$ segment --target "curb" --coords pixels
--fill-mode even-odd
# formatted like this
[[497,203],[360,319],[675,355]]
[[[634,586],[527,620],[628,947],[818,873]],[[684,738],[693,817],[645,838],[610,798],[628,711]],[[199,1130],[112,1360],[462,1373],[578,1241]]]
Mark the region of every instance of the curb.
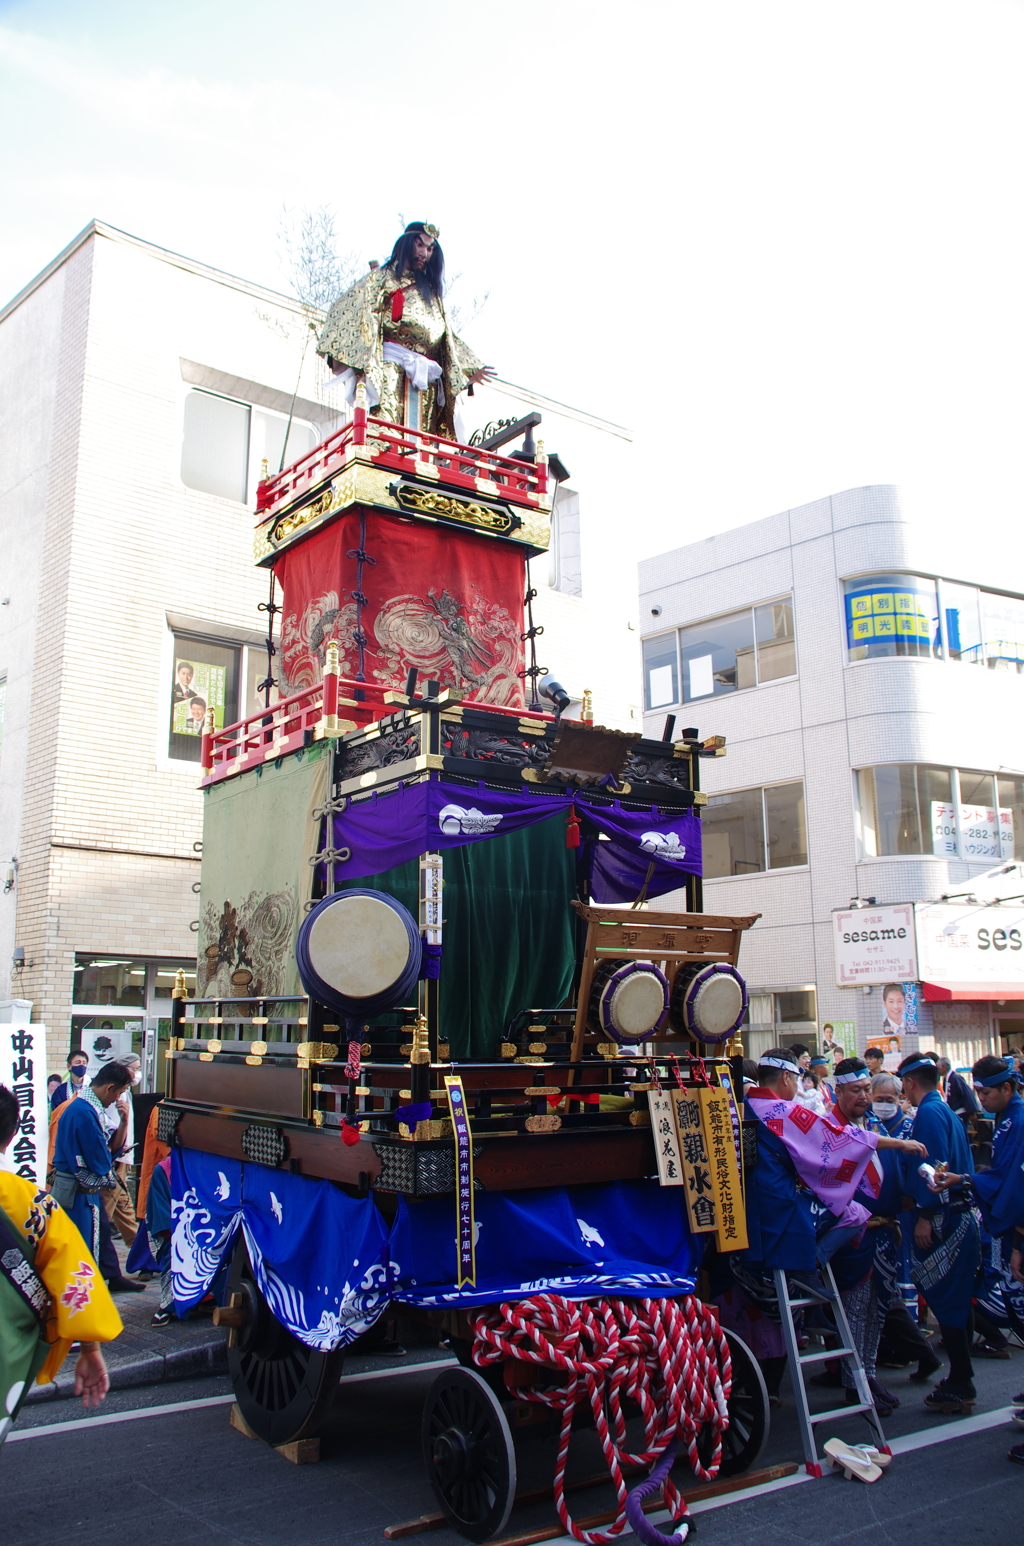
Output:
[[[165,1354],[152,1354],[117,1364],[109,1368],[111,1391],[141,1387],[178,1380],[224,1374],[227,1368],[227,1339],[222,1336],[215,1341],[172,1350]],[[42,1386],[33,1386],[25,1396],[24,1405],[68,1398],[74,1396],[74,1375],[69,1373],[60,1375],[56,1381]]]

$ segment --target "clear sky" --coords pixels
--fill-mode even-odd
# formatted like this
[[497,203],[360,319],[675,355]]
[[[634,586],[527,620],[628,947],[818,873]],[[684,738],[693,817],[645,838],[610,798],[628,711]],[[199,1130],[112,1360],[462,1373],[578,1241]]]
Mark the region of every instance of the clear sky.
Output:
[[984,570],[991,582],[1024,590],[1022,527],[1024,10],[1018,0],[536,0],[309,1],[291,6],[269,0],[0,0],[0,295],[10,297],[91,218],[278,289],[284,282],[276,231],[281,206],[334,206],[342,246],[363,258],[387,255],[401,215],[438,223],[449,264],[472,292],[491,290],[469,340],[505,377],[636,428],[637,503],[624,527],[627,560],[853,485],[898,481],[949,537],[949,573]]

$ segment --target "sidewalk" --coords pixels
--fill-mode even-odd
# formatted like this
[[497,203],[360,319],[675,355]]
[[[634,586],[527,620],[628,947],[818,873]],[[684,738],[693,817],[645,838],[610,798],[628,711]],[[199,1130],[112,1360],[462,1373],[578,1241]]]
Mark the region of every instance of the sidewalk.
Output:
[[[116,1294],[115,1302],[125,1326],[119,1338],[103,1347],[112,1390],[145,1386],[176,1380],[219,1374],[226,1370],[226,1332],[211,1325],[212,1303],[193,1310],[188,1321],[173,1320],[165,1327],[153,1327],[150,1322],[159,1305],[159,1278],[149,1282],[144,1293]],[[24,1398],[27,1403],[61,1399],[74,1395],[74,1355],[68,1356],[54,1383],[33,1387]],[[126,1253],[118,1241],[122,1262]]]

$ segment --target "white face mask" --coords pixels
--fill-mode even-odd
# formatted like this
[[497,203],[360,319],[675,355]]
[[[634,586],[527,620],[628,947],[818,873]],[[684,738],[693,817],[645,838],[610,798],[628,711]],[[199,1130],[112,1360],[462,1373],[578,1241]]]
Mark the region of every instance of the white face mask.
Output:
[[893,1118],[897,1113],[899,1109],[897,1102],[893,1100],[875,1100],[872,1104],[872,1111],[875,1116],[884,1121]]
[[141,1069],[136,1068],[132,1073],[131,1079],[132,1085],[137,1085],[141,1082],[142,1076]]

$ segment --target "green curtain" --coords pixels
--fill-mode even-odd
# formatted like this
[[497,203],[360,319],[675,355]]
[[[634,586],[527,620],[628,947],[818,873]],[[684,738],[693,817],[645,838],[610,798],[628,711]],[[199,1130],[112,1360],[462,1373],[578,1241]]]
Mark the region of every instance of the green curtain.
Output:
[[[522,1007],[560,1007],[571,990],[574,967],[574,915],[569,904],[576,895],[575,854],[566,848],[564,813],[517,831],[444,852],[444,950],[440,981],[440,1026],[453,1058],[496,1059],[510,1019]],[[418,863],[413,861],[385,873],[351,881],[349,885],[388,891],[418,917]]]

